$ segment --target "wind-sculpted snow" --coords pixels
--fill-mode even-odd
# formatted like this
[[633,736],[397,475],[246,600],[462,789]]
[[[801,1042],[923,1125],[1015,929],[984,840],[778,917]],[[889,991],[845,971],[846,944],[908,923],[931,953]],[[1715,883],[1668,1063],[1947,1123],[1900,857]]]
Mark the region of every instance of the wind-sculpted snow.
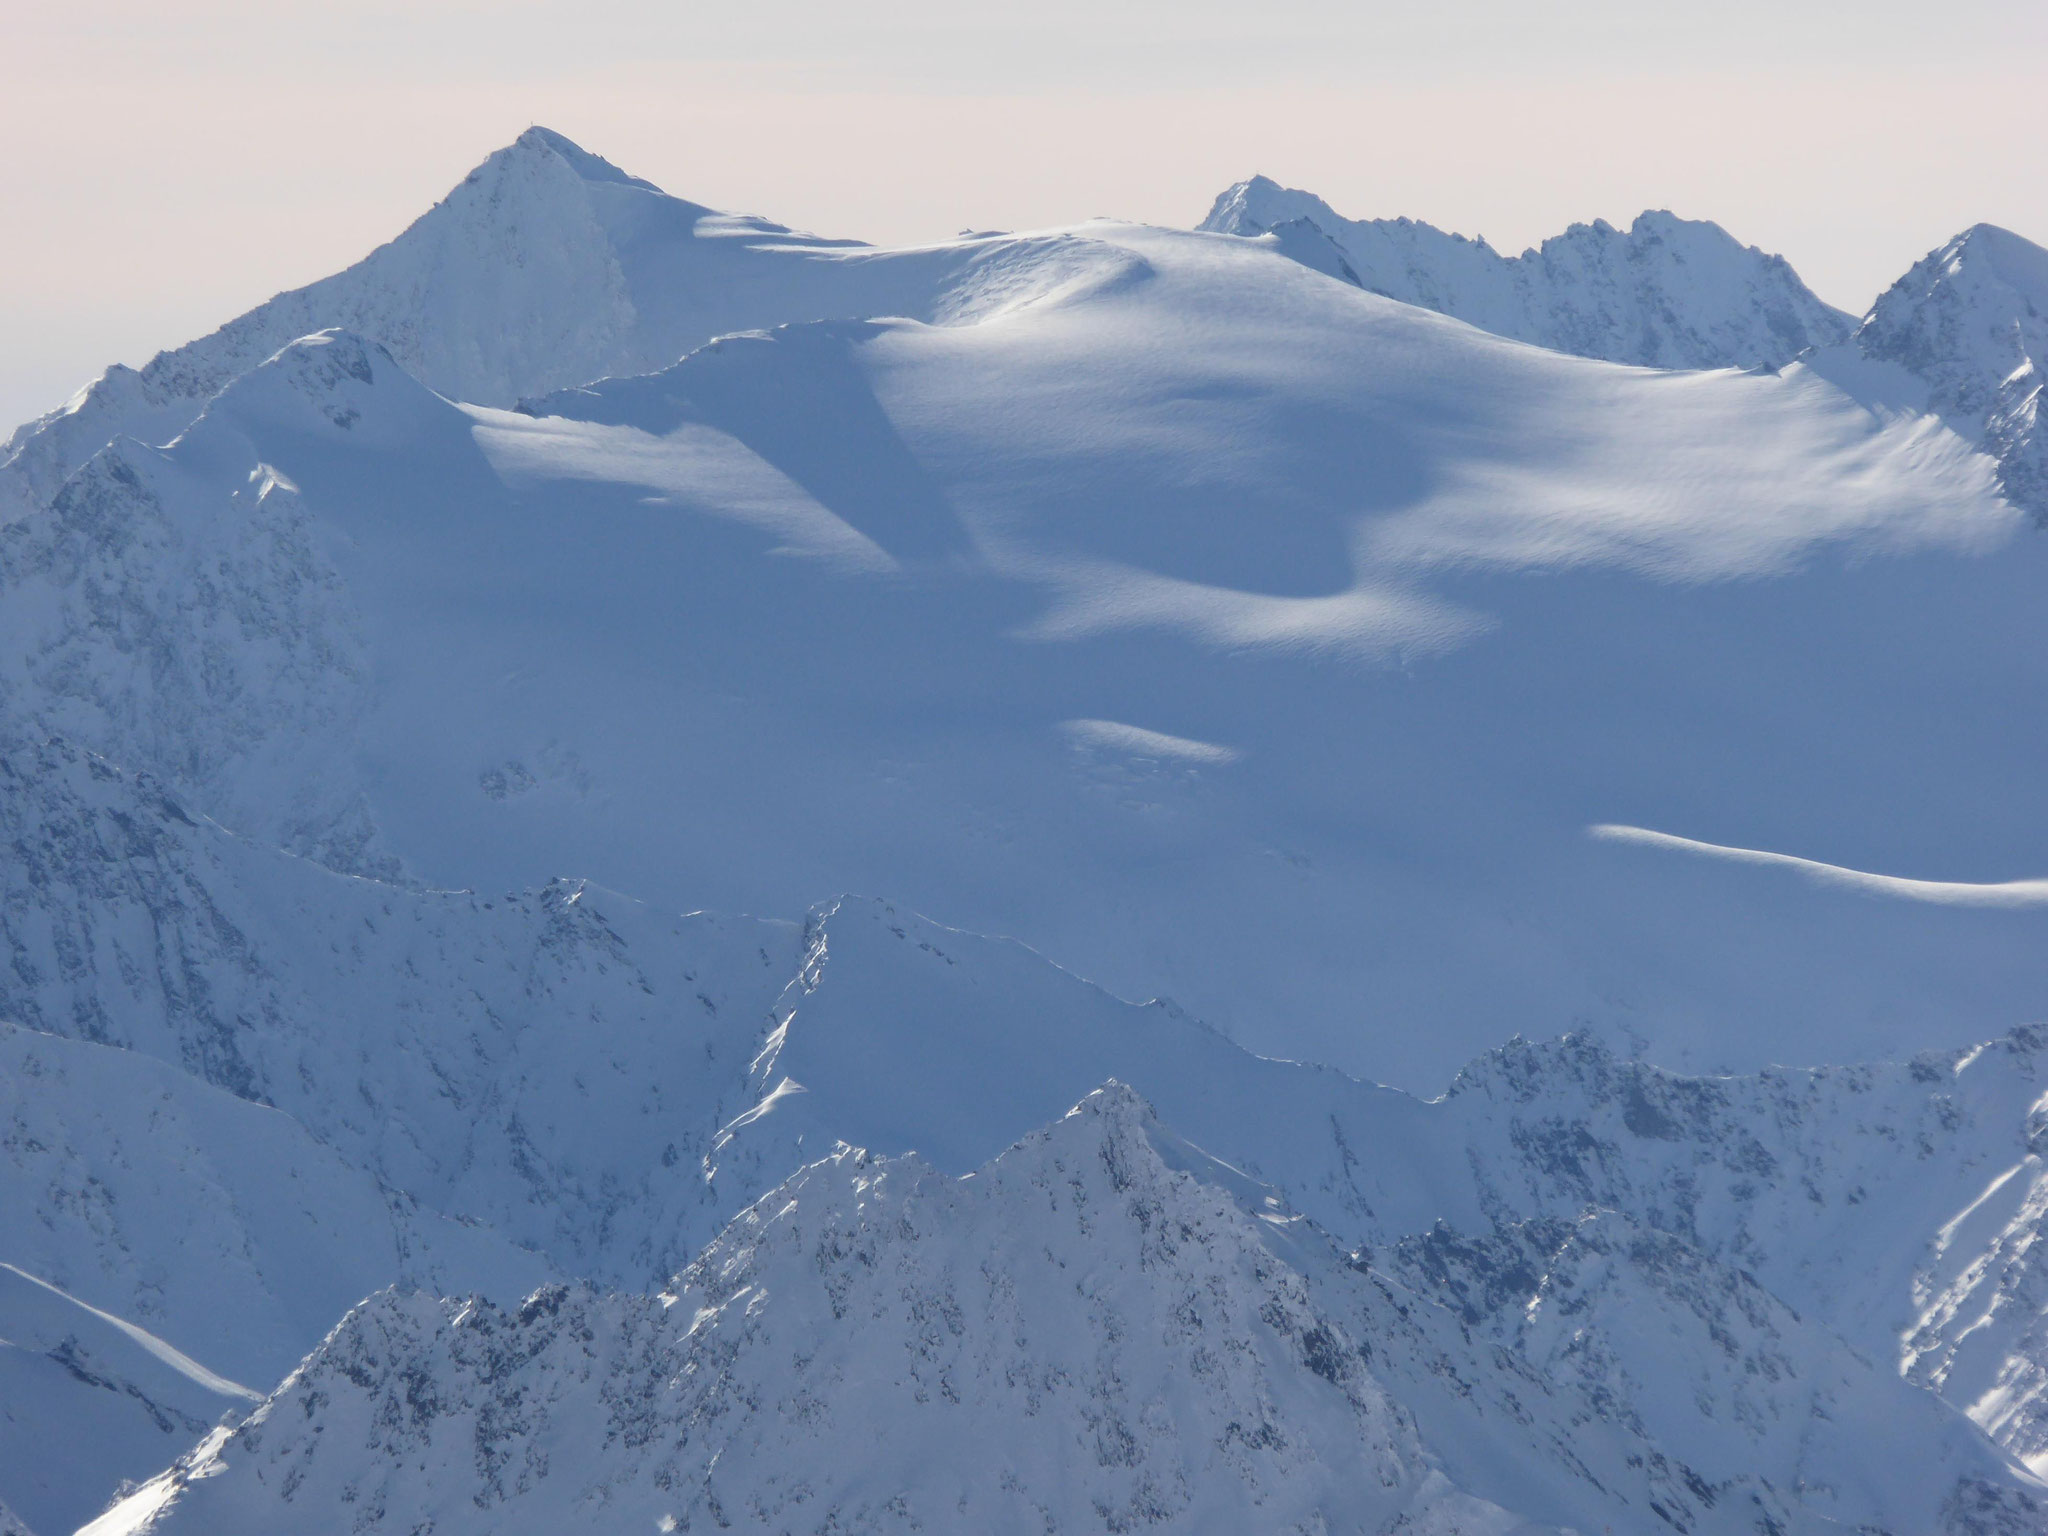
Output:
[[1601,221],[1576,226],[1517,257],[1501,257],[1485,243],[1406,219],[1358,221],[1344,218],[1313,194],[1281,187],[1260,175],[1222,192],[1200,228],[1235,235],[1273,234],[1295,259],[1384,295],[1452,316],[1497,334],[1589,357],[1659,368],[1780,367],[1808,349],[1846,339],[1853,321],[1815,298],[1782,258],[1742,246],[1712,222],[1681,220],[1666,212],[1644,212],[1625,233]]
[[1810,882],[1889,898],[1959,906],[2016,907],[2048,905],[2048,878],[1986,883],[1923,880],[1851,869],[1767,850],[1728,847],[1641,828],[1608,824],[1588,828],[1589,835],[1604,840],[1633,844],[1733,862],[1792,870]]
[[[1746,1071],[1771,1058],[1855,1060],[1992,1034],[2036,1012],[2046,983],[2038,911],[1873,910],[1855,892],[1583,839],[1604,822],[1966,886],[2041,877],[2009,862],[2048,832],[2028,775],[2041,754],[2042,555],[1971,444],[1926,416],[1877,413],[1809,368],[1781,377],[1650,373],[1514,345],[1314,273],[1255,242],[1100,223],[915,255],[946,278],[904,316],[789,320],[704,345],[653,373],[527,395],[524,413],[449,404],[361,334],[290,343],[232,382],[171,448],[114,444],[3,536],[0,734],[30,744],[55,731],[160,779],[195,811],[343,870],[507,890],[568,870],[659,904],[796,916],[834,890],[885,891],[979,931],[1011,933],[1129,996],[1165,992],[1259,1047],[1426,1089],[1508,1033],[1597,1024],[1673,1065]],[[666,200],[541,138],[524,141],[405,238],[543,217],[527,181],[682,218]],[[778,270],[896,269],[886,252],[690,235]],[[437,326],[468,312],[446,297],[404,301]],[[1153,754],[1152,737],[1207,743],[1205,762]]]
[[[604,1296],[576,1286],[538,1291],[516,1310],[387,1294],[358,1309],[246,1423],[202,1447],[95,1532],[269,1532],[312,1514],[354,1530],[524,1533],[629,1530],[1259,1530],[1478,1533],[1663,1526],[1695,1532],[2019,1532],[2041,1517],[2040,1490],[1931,1399],[1862,1362],[1731,1275],[1661,1244],[1581,1231],[1531,1288],[1529,1343],[1492,1341],[1392,1271],[1344,1254],[1276,1197],[1163,1128],[1131,1091],[1113,1084],[966,1179],[844,1148],[777,1187],[739,1217],[659,1298]],[[1706,1470],[1668,1453],[1661,1435],[1693,1436],[1725,1408],[1654,1379],[1669,1324],[1692,1327],[1739,1406]],[[1548,1312],[1627,1309],[1641,1328],[1602,1331],[1603,1355],[1555,1360]]]

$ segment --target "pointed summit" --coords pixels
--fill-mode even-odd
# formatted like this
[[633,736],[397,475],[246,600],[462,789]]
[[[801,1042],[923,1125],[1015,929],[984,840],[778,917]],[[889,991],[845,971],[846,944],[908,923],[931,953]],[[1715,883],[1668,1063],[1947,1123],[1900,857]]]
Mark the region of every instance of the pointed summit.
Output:
[[2011,502],[2048,521],[2048,436],[2040,419],[2043,369],[2048,363],[2048,250],[1998,226],[1978,223],[1921,259],[1877,300],[1854,336],[1864,357],[1904,367],[1927,385],[1930,403],[1959,431],[1980,443],[1998,465],[2001,483]]
[[536,124],[520,135],[512,148],[525,151],[550,153],[559,158],[586,181],[624,185],[663,195],[662,190],[652,182],[631,175],[600,156],[586,150],[563,134]]
[[2008,286],[2038,302],[2048,291],[2048,249],[2000,226],[1988,223],[1978,223],[1962,233],[1953,243],[1953,248],[1982,263]]
[[1993,408],[2000,384],[2015,370],[2038,358],[2048,337],[2048,251],[1998,226],[1978,223],[1919,260],[1877,300],[1857,331],[1857,342],[1868,357],[1900,363],[1925,379],[1945,407],[1979,416]]

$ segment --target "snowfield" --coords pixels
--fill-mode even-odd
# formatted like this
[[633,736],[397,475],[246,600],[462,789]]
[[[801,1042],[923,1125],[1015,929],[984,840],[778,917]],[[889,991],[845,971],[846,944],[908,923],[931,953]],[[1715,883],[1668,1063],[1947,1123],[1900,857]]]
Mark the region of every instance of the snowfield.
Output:
[[882,250],[692,205],[534,128],[365,261],[93,386],[9,440],[0,481],[0,1532],[823,1530],[2016,1533],[2048,1529],[2048,1174],[2041,1161],[2048,982],[2048,606],[2036,424],[2048,252],[1983,225],[1918,264],[1859,325],[1818,303],[1782,261],[1671,215],[1580,227],[1517,259],[1408,221],[1356,222],[1260,178],[1228,190],[1201,231],[1110,222]]

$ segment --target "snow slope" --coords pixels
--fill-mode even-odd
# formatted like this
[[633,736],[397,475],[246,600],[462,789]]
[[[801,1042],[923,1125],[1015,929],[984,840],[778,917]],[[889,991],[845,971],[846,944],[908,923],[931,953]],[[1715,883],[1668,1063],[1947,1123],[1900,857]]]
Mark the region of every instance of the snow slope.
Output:
[[[1714,223],[1679,219],[1667,212],[1645,211],[1626,232],[1600,221],[1577,225],[1519,256],[1502,257],[1485,243],[1407,219],[1358,221],[1342,217],[1320,198],[1256,176],[1221,193],[1200,228],[1244,237],[1273,233],[1285,253],[1381,294],[1456,317],[1493,333],[1589,357],[1658,368],[1778,367],[1809,348],[1844,341],[1854,322],[1815,298],[1782,258],[1740,245]],[[1333,271],[1325,244],[1343,264]]]
[[[550,1253],[567,1271],[643,1283],[674,1270],[730,1212],[701,1216],[701,1158],[723,1120],[750,1106],[745,1074],[798,959],[796,924],[666,917],[575,881],[500,897],[376,884],[255,846],[190,817],[160,792],[60,743],[3,760],[5,835],[14,856],[0,867],[0,947],[8,956],[0,1013],[70,1040],[20,1032],[23,1051],[63,1052],[79,1082],[65,1095],[48,1079],[15,1112],[59,1117],[21,1142],[53,1155],[70,1141],[87,1164],[61,1175],[23,1162],[24,1196],[7,1221],[10,1257],[49,1236],[54,1248],[15,1259],[93,1303],[139,1320],[244,1380],[278,1376],[356,1299],[409,1273],[434,1284],[437,1245],[414,1206],[457,1219],[482,1252],[447,1282],[493,1290],[474,1261],[513,1246]],[[161,1232],[127,1232],[54,1192],[111,1180],[91,1149],[126,1145],[114,1107],[161,1090],[189,1103],[198,1148],[155,1176],[214,1167],[231,1203],[247,1210],[243,1159],[203,1150],[207,1134],[272,1138],[254,1171],[303,1163],[308,1210],[348,1205],[357,1261],[343,1265],[316,1234],[283,1244],[290,1259],[334,1272],[307,1296],[301,1276],[257,1291],[290,1320],[260,1327],[254,1299],[216,1307],[220,1255],[280,1238],[282,1216],[240,1221],[213,1246],[195,1244],[192,1274],[171,1298],[152,1267]],[[155,1117],[135,1147],[139,1172],[178,1122]],[[281,1186],[259,1181],[255,1199],[296,1201],[297,1172]],[[547,1272],[515,1247],[512,1284]],[[249,1356],[192,1330],[229,1328]],[[29,1214],[44,1207],[71,1215],[54,1226]],[[193,1205],[191,1190],[147,1204]]]
[[[1669,1062],[1701,1068],[1891,1055],[1999,1031],[2040,1005],[2039,913],[1931,911],[1877,892],[2037,879],[2046,828],[2023,784],[2039,752],[2037,559],[1962,439],[1799,368],[1781,379],[1649,375],[1514,347],[1312,274],[1255,243],[1110,226],[894,254],[710,234],[686,227],[748,271],[791,271],[796,314],[880,306],[846,271],[940,274],[910,308],[950,321],[834,320],[733,336],[655,374],[530,398],[523,414],[448,405],[369,340],[293,345],[226,389],[174,450],[112,443],[0,537],[0,738],[30,746],[54,732],[163,779],[203,813],[344,870],[514,890],[568,870],[666,906],[796,915],[836,889],[883,890],[977,930],[1014,933],[1128,995],[1164,992],[1258,1046],[1429,1089],[1504,1034],[1596,1023]],[[685,219],[655,193],[530,134],[380,256],[333,281],[388,332],[400,310],[462,355],[479,315],[393,277],[401,248],[517,251],[516,231],[569,217],[532,187]],[[1875,875],[1864,891],[1806,889],[1787,864],[1718,868],[1701,847],[1740,847]],[[196,390],[259,352],[214,337],[188,358]],[[295,311],[223,333],[268,343],[316,315]],[[1611,823],[1664,835],[1627,845],[1586,836]],[[489,335],[521,331],[518,306],[490,313]]]
[[[1276,1197],[1164,1128],[1131,1090],[1112,1085],[965,1180],[845,1148],[784,1182],[747,1211],[658,1299],[543,1289],[516,1310],[387,1294],[356,1312],[262,1408],[93,1531],[251,1533],[292,1525],[295,1510],[349,1511],[350,1528],[514,1533],[628,1529],[1333,1530],[1497,1533],[1665,1524],[1684,1530],[2018,1532],[2039,1527],[2046,1489],[2003,1461],[1938,1403],[1854,1356],[1729,1272],[1602,1217],[1566,1235],[1523,1307],[1528,1343],[1499,1345],[1388,1270],[1341,1251]],[[1688,1326],[1734,1404],[1660,1380],[1662,1361]],[[1696,1466],[1665,1447],[1699,1445],[1705,1420],[1723,1442]],[[1601,1341],[1597,1356],[1560,1338],[1576,1326]]]
[[142,1483],[183,1453],[217,1422],[263,1402],[263,1394],[221,1378],[155,1337],[86,1305],[11,1265],[0,1266],[0,1482],[17,1509],[14,1519],[36,1531],[69,1533],[99,1513],[108,1492],[125,1482]]
[[425,1287],[503,1291],[537,1283],[556,1271],[491,1233],[421,1210],[416,1199],[339,1156],[282,1113],[228,1095],[145,1055],[40,1034],[9,1025],[0,1034],[6,1138],[0,1161],[7,1201],[1,1228],[9,1263],[75,1299],[162,1339],[231,1380],[266,1390],[355,1300],[404,1276]]
[[1475,1235],[1526,1222],[1574,1222],[1586,1209],[1615,1211],[1759,1282],[1801,1315],[1949,1397],[2017,1453],[2048,1465],[2048,1298],[2034,1253],[2048,1199],[2038,1148],[2046,1043],[2038,1031],[1901,1063],[1702,1079],[1623,1061],[1587,1037],[1490,1051],[1461,1073],[1448,1096],[1430,1103],[1314,1068],[1253,1058],[1163,1005],[1135,1009],[1078,984],[1018,949],[934,928],[894,909],[844,903],[818,921],[801,989],[755,1064],[761,1110],[736,1123],[717,1155],[720,1177],[760,1187],[780,1168],[835,1140],[920,1153],[949,1172],[967,1172],[1095,1077],[1133,1081],[1204,1147],[1283,1190],[1290,1202],[1347,1243],[1379,1248],[1435,1228]]

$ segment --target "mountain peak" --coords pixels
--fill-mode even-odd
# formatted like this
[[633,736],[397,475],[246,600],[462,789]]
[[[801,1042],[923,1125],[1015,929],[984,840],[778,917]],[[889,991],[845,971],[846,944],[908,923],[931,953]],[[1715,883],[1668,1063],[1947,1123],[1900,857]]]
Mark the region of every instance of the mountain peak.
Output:
[[[1626,231],[1626,238],[1636,241],[1653,238],[1668,238],[1673,235],[1690,232],[1700,237],[1739,246],[1739,242],[1715,221],[1683,217],[1668,209],[1645,209],[1637,215]],[[1743,247],[1754,252],[1757,247]],[[1603,226],[1606,221],[1595,221]]]
[[1132,1087],[1112,1077],[1077,1103],[1065,1116],[1065,1120],[1097,1121],[1110,1130],[1144,1130],[1156,1121],[1156,1114],[1150,1103]]
[[2043,364],[2048,361],[2048,250],[2000,226],[1980,222],[1922,258],[1877,299],[1855,335],[1855,345],[1868,359],[1900,366],[1925,383],[1932,407],[1997,462],[2000,482],[2010,502],[2048,521],[2048,438],[2039,419]]
[[2048,302],[2048,249],[1998,225],[1980,222],[1961,233],[1945,249],[1958,255],[1981,259],[1993,274],[2022,294],[2036,306]]
[[662,190],[653,183],[629,174],[602,157],[584,149],[565,135],[540,125],[533,125],[521,134],[512,146],[515,150],[550,153],[559,158],[586,181],[624,185],[658,193]]

